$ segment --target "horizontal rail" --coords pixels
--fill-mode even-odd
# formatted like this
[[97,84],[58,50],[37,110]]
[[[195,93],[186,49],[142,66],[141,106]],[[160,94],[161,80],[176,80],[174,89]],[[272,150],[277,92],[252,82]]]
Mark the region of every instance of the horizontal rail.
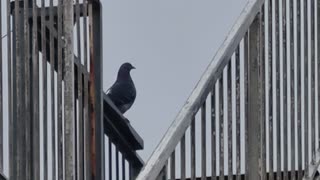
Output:
[[139,180],[151,180],[156,178],[160,172],[176,146],[184,134],[186,129],[190,126],[192,118],[201,106],[213,86],[213,84],[219,77],[225,65],[229,63],[230,58],[239,43],[247,31],[256,15],[260,10],[264,0],[250,0],[243,11],[225,40],[198,83],[185,104],[180,111],[160,142],[143,169],[136,179]]

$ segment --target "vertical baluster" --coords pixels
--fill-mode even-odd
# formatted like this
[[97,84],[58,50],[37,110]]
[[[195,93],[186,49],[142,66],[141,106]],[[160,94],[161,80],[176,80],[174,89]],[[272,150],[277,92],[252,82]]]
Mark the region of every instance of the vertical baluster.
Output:
[[235,75],[236,81],[235,79],[236,100],[236,179],[239,180],[241,179],[241,129],[240,102],[240,79],[240,47],[238,46],[235,53]]
[[191,139],[191,180],[195,180],[196,178],[196,159],[195,154],[196,156],[195,146],[195,142],[196,144],[195,139],[195,117],[193,117],[191,125],[190,137]]
[[308,171],[309,159],[309,101],[309,94],[308,96],[309,90],[309,59],[308,52],[309,48],[308,41],[308,5],[307,1],[303,1],[303,8],[304,16],[303,14],[304,20],[303,18],[304,33],[304,37],[303,35],[304,41],[304,107],[304,136],[305,146],[304,144],[305,154],[304,153],[305,160],[304,164],[306,173]]
[[265,93],[266,89],[265,67],[266,63],[265,58],[265,7],[264,4],[261,8],[260,19],[260,48],[260,72],[260,78],[261,76],[260,85],[260,91],[261,95],[260,102],[261,102],[260,107],[261,105],[260,114],[261,121],[260,124],[261,131],[260,140],[260,153],[261,163],[260,176],[261,180],[265,180],[267,178],[266,175],[266,119],[265,115],[266,103],[265,104],[266,97]]
[[[12,112],[13,111],[12,104],[13,99],[12,96],[12,83],[13,85],[12,78],[12,66],[11,43],[11,13],[10,15],[11,7],[10,0],[7,0],[6,3],[7,19],[7,25],[6,23],[7,29],[7,49],[8,69],[8,110],[9,110],[8,114],[9,122],[8,120],[9,126],[9,169],[10,167],[9,173],[11,173],[13,172],[11,168],[16,165],[11,166],[14,159],[13,154],[12,144],[13,140],[13,131],[12,127],[13,123]],[[15,163],[13,163],[13,164],[17,164]]]
[[74,112],[75,108],[74,101],[74,63],[73,40],[73,28],[74,18],[73,1],[63,1],[63,26],[64,46],[63,50],[64,56],[64,87],[64,140],[65,144],[64,148],[65,156],[65,169],[65,179],[72,179],[75,177],[74,170],[74,162],[75,158],[73,153],[75,148],[74,137],[75,136],[74,131],[74,119],[75,121]]
[[302,66],[301,59],[301,33],[301,4],[300,0],[298,0],[296,5],[297,21],[297,66],[296,64],[297,70],[297,117],[297,131],[298,139],[297,143],[298,163],[298,179],[301,179],[302,177],[302,130],[301,121],[302,117],[301,110],[302,109],[301,102],[301,88],[302,90],[301,84],[302,86],[301,79],[301,75],[302,77],[301,70],[301,64]]
[[[3,157],[3,89],[2,91],[3,86],[3,82],[2,80],[3,76],[2,71],[3,73],[2,56],[2,43],[0,43],[0,173],[3,173],[3,162],[4,164]],[[2,37],[2,19],[0,19],[0,37]],[[2,14],[2,0],[0,3],[0,14]]]
[[108,160],[109,160],[108,164],[109,168],[109,180],[112,180],[113,179],[112,172],[112,164],[113,166],[112,159],[112,143],[110,138],[109,137],[108,145],[109,151],[107,152],[109,152],[108,156],[109,156]]
[[185,142],[185,135],[183,135],[183,136],[180,143],[181,163],[181,180],[186,180],[186,157]]
[[206,103],[205,101],[202,105],[201,110],[201,179],[204,180],[206,179]]
[[212,170],[211,180],[215,180],[217,179],[216,166],[216,159],[217,161],[216,152],[216,117],[216,113],[220,111],[217,111],[216,108],[216,84],[218,83],[215,83],[212,90],[211,95],[211,169],[212,167],[211,172]]
[[[52,159],[52,179],[56,179],[56,130],[55,111],[55,99],[54,88],[55,90],[54,83],[54,65],[55,59],[54,40],[53,33],[50,33],[49,36],[50,41],[49,39],[50,52],[49,53],[50,63],[51,91],[51,135]],[[50,0],[49,17],[49,27],[53,27],[54,21],[53,23],[54,13],[53,0]],[[60,162],[59,155],[58,156],[58,163]],[[59,170],[59,166],[57,171],[62,171],[60,170]]]
[[[32,164],[31,156],[32,158],[31,137],[31,121],[32,123],[31,116],[31,101],[30,103],[31,97],[31,83],[33,82],[31,78],[30,62],[31,58],[30,49],[31,51],[30,44],[30,34],[31,36],[30,30],[29,15],[30,17],[29,9],[29,5],[30,5],[28,0],[25,0],[24,3],[23,7],[24,7],[23,11],[24,15],[23,14],[24,23],[23,21],[24,26],[23,31],[24,31],[23,44],[23,53],[24,73],[22,79],[22,88],[24,88],[23,92],[24,92],[23,96],[24,100],[23,114],[21,114],[24,118],[19,124],[21,123],[24,127],[24,135],[20,138],[24,139],[23,142],[22,151],[23,155],[22,159],[23,163],[22,168],[26,168],[22,171],[24,175],[21,176],[21,178],[26,178],[24,179],[29,180],[31,179]],[[22,116],[19,117],[22,118]]]
[[312,160],[314,156],[316,151],[315,138],[315,97],[315,66],[315,22],[315,1],[313,0],[310,1],[311,13],[311,62],[310,66],[311,70],[311,111],[311,142],[312,158]]
[[276,154],[277,174],[277,180],[281,180],[281,116],[280,118],[281,112],[281,103],[280,98],[281,100],[280,93],[280,56],[280,31],[279,20],[280,22],[279,16],[279,12],[280,10],[279,5],[280,1],[276,1],[274,2],[275,12],[275,55],[276,77],[275,81],[276,81],[275,85],[276,91],[276,100],[275,104],[276,108]]
[[115,157],[116,161],[116,164],[115,162],[116,168],[116,180],[119,180],[120,178],[119,173],[120,175],[119,170],[119,151],[117,146],[116,148],[116,152],[115,150],[116,159]]
[[228,105],[227,109],[228,113],[227,115],[228,121],[228,159],[228,180],[232,180],[233,178],[233,167],[232,160],[233,162],[232,155],[233,148],[232,143],[232,133],[233,135],[232,128],[232,86],[231,88],[232,80],[232,73],[231,64],[231,60],[230,58],[227,68],[227,101]]
[[287,127],[288,123],[287,112],[288,114],[287,107],[288,109],[287,102],[287,82],[288,84],[287,73],[288,70],[287,65],[287,15],[286,17],[287,10],[286,6],[287,6],[286,0],[285,0],[283,1],[282,2],[282,31],[283,39],[282,43],[283,55],[283,61],[282,59],[283,65],[282,63],[283,69],[283,81],[282,79],[283,85],[283,172],[284,170],[283,175],[284,180],[288,180],[288,129]]
[[122,180],[126,180],[126,169],[125,158],[122,154]]
[[78,134],[78,147],[78,164],[78,175],[77,175],[79,180],[83,180],[84,178],[84,143],[83,145],[84,141],[83,135],[84,129],[83,124],[84,126],[83,117],[83,102],[82,98],[83,94],[82,75],[83,70],[81,61],[82,57],[81,42],[82,44],[80,33],[80,5],[79,0],[76,0],[76,10],[75,8],[76,14],[76,24],[77,44],[77,52],[78,54],[77,58],[79,63],[78,74],[78,101],[79,105],[78,116],[78,129],[79,127]]
[[175,151],[173,151],[170,158],[170,178],[171,180],[175,180],[176,179],[175,170]]
[[[12,179],[16,179],[17,177],[16,168],[17,170],[17,163],[13,163],[13,162],[17,162],[17,144],[16,140],[17,136],[16,131],[15,133],[17,127],[16,116],[17,111],[16,106],[17,108],[16,99],[17,92],[16,87],[16,59],[15,55],[16,49],[16,40],[17,26],[16,28],[17,22],[17,13],[18,1],[15,1],[14,4],[15,10],[11,13],[13,14],[12,23],[13,30],[12,31],[13,32],[12,39],[12,44],[11,41],[11,34],[9,32],[8,36],[8,58],[10,62],[8,63],[9,65],[8,72],[9,76],[10,88],[8,91],[10,94],[10,99],[9,104],[10,102],[9,108],[10,106],[9,127],[9,145],[10,143],[9,152],[9,178]],[[11,5],[10,0],[7,0],[7,22],[8,20],[7,28],[7,32],[11,31],[10,26],[11,27],[10,17]],[[12,51],[13,51],[11,56],[11,43],[12,45]]]
[[40,180],[40,124],[39,119],[40,121],[39,107],[40,109],[39,102],[39,67],[39,60],[38,37],[38,23],[37,19],[39,14],[38,14],[36,1],[32,1],[32,20],[33,24],[32,29],[32,76],[33,74],[32,81],[32,95],[31,102],[33,110],[32,115],[32,126],[31,130],[32,138],[32,179],[35,180]]
[[[244,144],[245,150],[245,170],[244,179],[247,180],[248,180],[248,173],[247,175],[248,169],[248,165],[247,161],[248,157],[248,147],[247,149],[248,143],[248,135],[247,126],[248,126],[247,122],[249,109],[247,108],[248,106],[248,66],[248,62],[249,61],[244,61],[243,73],[244,73],[244,94],[244,106],[245,110],[244,115],[244,125],[245,129],[244,133],[245,141],[244,140],[245,146]],[[248,31],[247,31],[244,37],[244,59],[247,60],[249,57],[249,35]]]
[[296,175],[295,166],[296,159],[295,152],[295,131],[296,127],[295,122],[295,105],[296,107],[295,98],[295,64],[294,66],[295,59],[294,55],[295,55],[294,45],[295,41],[294,36],[294,22],[295,24],[294,17],[294,0],[290,0],[289,10],[290,20],[290,60],[288,61],[290,69],[289,74],[290,72],[289,78],[290,76],[290,96],[289,100],[291,109],[290,110],[290,118],[291,124],[290,122],[291,140],[291,147],[290,145],[291,151],[291,158],[290,156],[291,162],[291,180],[295,180]]
[[[63,63],[62,58],[62,44],[60,39],[62,36],[62,0],[58,0],[58,6],[57,10],[58,14],[57,20],[58,32],[57,39],[58,47],[57,51],[58,55],[58,63],[57,72],[58,76],[56,77],[58,78],[57,82],[57,95],[58,93],[57,102],[57,109],[58,113],[57,126],[58,133],[57,137],[58,145],[58,179],[63,179],[63,144],[64,146],[63,139],[63,129],[62,108],[63,110],[62,103],[62,75],[63,77],[62,67]],[[50,62],[54,58],[53,39],[52,35],[50,35]],[[53,2],[54,1],[50,0],[51,12],[50,27],[52,24],[53,20]],[[56,132],[55,131],[55,121],[52,121],[52,133]],[[55,144],[55,136],[53,133],[52,140],[53,144]],[[52,146],[53,148],[56,146]]]
[[[318,1],[316,1],[316,6],[315,4],[317,20],[316,26],[317,30],[317,42],[316,40],[317,46],[317,50],[316,48],[317,54],[317,73],[317,80],[318,90],[317,94],[318,98],[318,103],[317,101],[318,105],[320,100],[320,91],[319,87],[320,83],[320,59],[319,61],[320,53],[320,42],[319,38],[320,34],[320,2]],[[318,141],[316,142],[318,145],[318,149],[320,146],[320,123],[318,123]],[[318,110],[317,108],[318,114],[318,118],[320,118],[320,106],[319,104],[318,106]]]
[[[47,111],[47,50],[46,41],[47,43],[46,35],[46,31],[45,26],[46,22],[45,17],[46,10],[45,5],[45,0],[41,0],[41,42],[42,62],[42,75],[43,79],[42,82],[43,86],[42,95],[43,106],[42,110],[43,114],[43,120],[42,118],[43,124],[43,171],[43,175],[44,179],[48,179],[48,134],[47,129],[48,125],[47,124],[48,120]],[[55,180],[55,167],[56,166],[52,167],[52,175],[54,180]],[[52,162],[55,162],[55,155],[52,151],[52,155],[53,159]]]
[[261,111],[261,71],[260,47],[260,15],[258,14],[255,18],[250,27],[249,34],[249,46],[250,52],[249,50],[248,69],[248,100],[247,109],[249,110],[247,122],[248,140],[248,146],[245,148],[248,148],[248,155],[247,159],[248,167],[248,179],[260,179],[259,172],[259,167],[257,166],[259,163],[259,150],[260,148],[256,146],[260,144],[260,123],[261,119],[260,115]]
[[273,24],[272,17],[272,0],[269,0],[268,9],[268,66],[269,70],[268,74],[269,74],[268,78],[269,92],[269,180],[273,180],[274,179],[274,175],[273,170],[274,172],[273,165],[273,117],[273,36],[272,29]]
[[219,166],[220,170],[220,179],[223,179],[224,177],[224,114],[224,104],[223,93],[224,95],[223,86],[223,76],[221,76],[219,80],[219,96],[218,94],[219,100],[219,121],[220,119],[219,126],[220,130],[219,131],[219,135],[220,143],[219,141],[220,151],[219,153],[220,157],[219,162],[220,162]]

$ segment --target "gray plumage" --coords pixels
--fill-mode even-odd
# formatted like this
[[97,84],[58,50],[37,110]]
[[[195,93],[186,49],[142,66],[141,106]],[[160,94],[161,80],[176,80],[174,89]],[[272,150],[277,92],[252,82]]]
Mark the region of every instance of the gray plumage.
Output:
[[115,82],[109,89],[107,92],[107,95],[115,105],[120,111],[121,113],[125,113],[131,107],[135,100],[136,96],[136,89],[132,79],[130,75],[130,71],[136,68],[129,63],[125,63],[123,64],[122,64],[118,72],[117,78]]

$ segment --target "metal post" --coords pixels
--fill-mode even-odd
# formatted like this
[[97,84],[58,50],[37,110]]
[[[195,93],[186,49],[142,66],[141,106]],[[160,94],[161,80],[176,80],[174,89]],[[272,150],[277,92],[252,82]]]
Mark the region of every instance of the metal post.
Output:
[[261,100],[261,82],[260,58],[260,17],[259,12],[251,25],[249,32],[249,42],[248,77],[248,102],[247,106],[248,112],[247,127],[248,138],[247,147],[248,151],[247,164],[248,168],[246,172],[249,180],[257,180],[260,178],[259,173],[259,155],[260,155],[259,151],[260,147],[259,148],[260,140],[260,121],[261,117],[260,115],[262,98]]

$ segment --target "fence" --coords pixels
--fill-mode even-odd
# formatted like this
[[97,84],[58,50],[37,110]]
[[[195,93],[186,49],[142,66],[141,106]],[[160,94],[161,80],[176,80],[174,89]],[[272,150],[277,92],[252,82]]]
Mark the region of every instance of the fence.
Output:
[[[118,148],[116,154],[111,155],[118,158],[121,151],[123,164],[130,164],[129,170],[131,174],[126,177],[134,178],[141,168],[143,163],[135,151],[143,148],[143,141],[128,124],[122,124],[122,127],[131,128],[126,134],[116,125],[112,123],[120,118],[120,113],[110,114],[115,112],[114,108],[105,109],[102,107],[110,107],[110,102],[103,97],[102,88],[102,8],[99,0],[78,0],[74,1],[52,0],[9,0],[0,2],[0,35],[2,39],[0,46],[0,172],[0,180],[4,174],[11,180],[66,179],[104,179],[106,174],[105,163],[105,142],[104,133],[110,138],[109,145],[113,143]],[[130,140],[136,140],[131,145],[125,144],[129,135],[133,135]],[[111,164],[118,169],[119,165]],[[124,145],[128,145],[127,149],[123,149]]]
[[320,138],[319,107],[319,85],[320,77],[318,72],[320,63],[318,52],[320,52],[319,36],[320,24],[320,2],[313,0],[249,0],[244,10],[183,107],[137,178],[137,180],[166,179],[202,179],[247,179],[252,180],[263,179],[312,179],[320,173],[316,173],[319,164],[319,142]]

